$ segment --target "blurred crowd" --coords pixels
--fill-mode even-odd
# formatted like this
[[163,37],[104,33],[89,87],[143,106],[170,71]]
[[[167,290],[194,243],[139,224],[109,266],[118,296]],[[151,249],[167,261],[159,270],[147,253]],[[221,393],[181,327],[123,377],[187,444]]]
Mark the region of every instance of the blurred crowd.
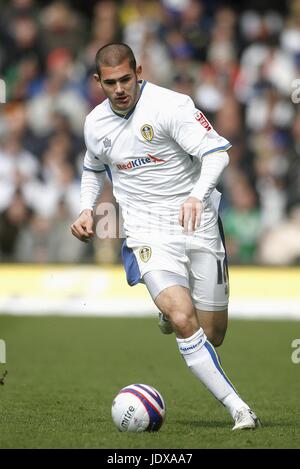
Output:
[[[298,264],[300,258],[300,0],[282,1],[282,9],[275,11],[271,1],[269,8],[255,9],[250,5],[235,10],[235,2],[200,0],[137,0],[81,2],[22,0],[0,1],[0,76],[6,86],[6,104],[0,104],[0,261],[5,262],[81,262],[118,263],[120,259],[119,239],[95,239],[94,244],[82,244],[72,237],[69,226],[78,214],[81,172],[84,153],[83,126],[85,115],[104,98],[93,78],[95,52],[107,42],[122,41],[130,44],[143,67],[143,78],[191,96],[197,105],[207,116],[217,131],[232,143],[230,164],[221,181],[223,196],[221,210],[230,262],[242,264]],[[114,202],[108,181],[101,201]]]

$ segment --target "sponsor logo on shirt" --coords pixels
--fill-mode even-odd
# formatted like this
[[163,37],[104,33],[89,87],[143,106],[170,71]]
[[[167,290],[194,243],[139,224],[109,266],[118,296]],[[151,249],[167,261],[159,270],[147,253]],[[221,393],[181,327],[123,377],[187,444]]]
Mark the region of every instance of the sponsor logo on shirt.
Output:
[[139,251],[139,255],[141,259],[143,262],[147,262],[150,258],[152,254],[152,252],[151,247],[145,246],[146,247],[142,247]]
[[103,140],[103,144],[105,148],[107,148],[111,147],[111,140],[107,137]]
[[208,131],[210,131],[212,128],[211,124],[209,122],[201,111],[197,111],[194,116],[197,121]]
[[166,162],[167,161],[158,158],[148,153],[146,157],[137,158],[126,163],[117,163],[116,165],[117,169],[122,170],[132,170],[132,169],[153,163],[156,164],[162,164]]
[[152,126],[148,124],[144,124],[141,128],[141,133],[144,139],[148,141],[152,141],[154,135],[153,128]]

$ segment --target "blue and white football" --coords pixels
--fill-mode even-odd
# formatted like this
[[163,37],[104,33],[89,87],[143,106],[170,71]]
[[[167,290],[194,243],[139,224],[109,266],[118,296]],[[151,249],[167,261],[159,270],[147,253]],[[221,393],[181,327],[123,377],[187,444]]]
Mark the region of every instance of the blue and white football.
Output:
[[132,384],[121,389],[115,397],[113,401],[111,410],[113,422],[120,431],[127,432],[158,431],[161,427],[165,419],[166,413],[166,407],[162,396],[154,387],[144,384]]

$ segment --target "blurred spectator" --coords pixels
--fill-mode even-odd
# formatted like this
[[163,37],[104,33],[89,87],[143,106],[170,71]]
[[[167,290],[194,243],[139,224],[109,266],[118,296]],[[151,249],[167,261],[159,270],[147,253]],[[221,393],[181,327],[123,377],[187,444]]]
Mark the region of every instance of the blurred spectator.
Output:
[[72,55],[77,53],[79,49],[83,46],[87,38],[87,31],[86,18],[71,7],[71,2],[57,0],[52,2],[41,10],[39,16],[41,26],[43,45],[46,56],[55,49],[62,48],[68,49]]
[[194,95],[194,80],[192,76],[187,73],[181,72],[174,77],[173,82],[172,88],[174,91],[192,96]]
[[[3,136],[10,135],[13,140],[19,141],[21,146],[30,153],[36,156],[38,159],[46,144],[46,139],[37,136],[33,131],[29,124],[25,103],[21,102],[11,102],[5,106],[3,125],[4,123]],[[0,123],[1,121],[1,115],[0,117]]]
[[58,112],[64,113],[69,117],[73,131],[80,135],[82,134],[84,120],[88,110],[86,102],[80,91],[77,87],[76,76],[74,73],[75,64],[70,51],[64,48],[59,48],[52,51],[47,58],[47,74],[42,88],[28,103],[27,108],[29,124],[35,133],[40,136],[46,135],[51,129],[51,117],[53,113]]
[[2,25],[3,31],[2,30],[3,42],[3,68],[4,74],[9,83],[10,74],[12,74],[12,69],[17,66],[22,59],[31,56],[35,57],[40,66],[43,62],[43,53],[37,21],[28,13],[19,13],[12,16],[11,20],[7,23]]
[[200,108],[204,111],[208,113],[214,113],[222,109],[223,103],[224,98],[221,87],[218,81],[218,77],[210,67],[203,67],[199,82],[195,92],[195,98]]
[[260,211],[257,205],[257,200],[255,192],[243,176],[236,175],[232,182],[230,190],[230,206],[223,211],[223,219],[227,250],[229,257],[232,262],[246,264],[251,263],[257,260],[256,253],[257,242],[261,233]]
[[291,128],[291,137],[287,151],[287,157],[286,180],[286,187],[287,207],[289,207],[300,201],[300,112],[298,111]]
[[70,232],[69,227],[73,219],[70,215],[62,199],[59,204],[58,210],[54,216],[50,218],[36,213],[32,216],[29,223],[22,227],[16,245],[15,260],[19,262],[27,262],[44,263],[53,262],[57,263],[64,262],[78,262],[83,261],[88,251],[88,246],[82,243],[76,243],[76,241]]
[[16,192],[12,198],[10,204],[7,209],[0,214],[0,258],[2,262],[9,262],[17,260],[16,255],[17,244],[20,233],[29,222],[32,214],[31,210],[26,204],[25,200],[19,192]]
[[91,33],[88,38],[88,42],[85,45],[80,57],[88,71],[90,70],[94,73],[94,68],[95,56],[98,49],[108,43],[120,40],[123,38],[120,30],[118,8],[117,3],[112,0],[106,0],[104,1],[98,1],[94,6],[90,29]]
[[269,126],[261,132],[254,135],[251,140],[251,144],[255,155],[253,160],[256,178],[256,187],[260,197],[260,202],[262,213],[262,221],[263,228],[268,228],[277,224],[284,216],[286,205],[286,192],[284,184],[284,178],[288,168],[288,163],[286,157],[286,149],[284,145],[284,141],[280,140],[280,135],[273,126]]
[[284,265],[288,264],[292,265],[299,264],[300,260],[300,203],[292,208],[288,217],[280,222],[272,229],[265,233],[262,237],[259,244],[260,254],[260,259],[262,263],[273,265]]
[[22,192],[28,183],[36,177],[39,169],[37,160],[34,156],[23,148],[18,140],[14,139],[8,135],[2,142],[0,149],[0,210],[4,210],[8,208],[16,191],[20,191]]

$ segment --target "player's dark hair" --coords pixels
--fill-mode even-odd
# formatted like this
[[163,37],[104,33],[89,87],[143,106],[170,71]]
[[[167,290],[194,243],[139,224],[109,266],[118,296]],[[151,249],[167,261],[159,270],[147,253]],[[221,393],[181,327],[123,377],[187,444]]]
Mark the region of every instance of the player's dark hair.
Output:
[[128,59],[130,67],[136,72],[136,60],[132,50],[127,44],[123,43],[109,43],[102,47],[97,51],[95,59],[97,72],[100,78],[101,72],[101,65],[113,67],[120,65],[124,60]]

